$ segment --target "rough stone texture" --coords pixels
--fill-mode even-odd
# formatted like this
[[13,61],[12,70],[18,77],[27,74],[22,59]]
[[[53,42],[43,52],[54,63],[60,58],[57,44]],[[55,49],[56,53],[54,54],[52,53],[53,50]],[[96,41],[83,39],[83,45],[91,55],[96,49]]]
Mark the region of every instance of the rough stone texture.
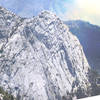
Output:
[[77,38],[69,32],[68,27],[62,23],[62,21],[55,15],[49,12],[45,11],[43,12],[39,15],[33,18],[29,19],[25,19],[18,17],[12,13],[1,7],[0,8],[0,86],[1,86],[9,92],[13,94],[14,96],[19,98],[19,100],[65,100],[65,99],[68,95],[68,93],[76,92],[80,86],[84,91],[84,94],[86,94],[87,88],[90,84],[88,77],[88,72],[90,68],[87,61],[82,48]]

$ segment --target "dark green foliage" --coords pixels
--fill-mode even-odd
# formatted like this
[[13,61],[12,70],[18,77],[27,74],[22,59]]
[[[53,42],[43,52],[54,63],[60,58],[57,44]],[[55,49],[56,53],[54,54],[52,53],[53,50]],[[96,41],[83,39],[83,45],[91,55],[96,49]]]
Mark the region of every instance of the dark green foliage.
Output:
[[72,92],[70,94],[67,90],[67,95],[62,96],[62,99],[60,100],[73,100],[74,97],[76,97],[76,94]]
[[80,86],[77,91],[76,95],[78,99],[83,98],[88,96],[87,94],[86,96],[84,89],[83,90]]
[[3,51],[3,49],[0,49],[0,53],[4,52]]
[[100,85],[99,87],[96,83],[96,79],[100,77],[100,76],[97,71],[93,70],[91,70],[89,76],[90,82],[92,86],[91,93],[92,96],[99,95],[100,95]]
[[16,100],[12,95],[5,91],[4,91],[2,87],[0,87],[0,94],[4,95],[3,96],[3,100]]

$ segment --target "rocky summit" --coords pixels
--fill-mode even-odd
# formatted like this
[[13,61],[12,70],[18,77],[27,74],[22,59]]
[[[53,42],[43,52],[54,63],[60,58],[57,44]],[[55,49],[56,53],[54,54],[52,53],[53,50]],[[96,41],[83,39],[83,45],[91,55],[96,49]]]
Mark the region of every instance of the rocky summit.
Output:
[[89,72],[90,68],[87,61],[85,56],[81,45],[80,44],[78,39],[70,32],[69,31],[68,27],[54,14],[50,12],[46,11],[41,12],[38,16],[28,19],[19,17],[5,9],[1,7],[0,8],[0,87],[12,94],[13,96],[19,100],[69,100],[71,94],[71,98],[75,96],[79,97],[83,96],[87,96],[88,87],[91,86],[89,79]]

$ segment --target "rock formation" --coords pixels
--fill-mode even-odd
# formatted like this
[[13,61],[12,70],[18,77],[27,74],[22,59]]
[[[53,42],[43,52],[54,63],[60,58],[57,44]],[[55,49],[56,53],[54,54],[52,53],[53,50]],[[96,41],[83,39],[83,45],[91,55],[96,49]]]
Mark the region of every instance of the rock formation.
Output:
[[20,100],[67,100],[67,99],[69,95],[68,94],[78,93],[79,92],[81,96],[81,91],[86,97],[87,93],[87,90],[90,85],[89,78],[88,76],[90,67],[89,66],[85,56],[81,45],[80,44],[78,39],[73,35],[69,31],[68,27],[54,14],[50,12],[46,11],[42,12],[37,16],[33,18],[29,19],[27,19],[21,18],[1,7],[0,8],[0,86],[2,87],[14,96]]

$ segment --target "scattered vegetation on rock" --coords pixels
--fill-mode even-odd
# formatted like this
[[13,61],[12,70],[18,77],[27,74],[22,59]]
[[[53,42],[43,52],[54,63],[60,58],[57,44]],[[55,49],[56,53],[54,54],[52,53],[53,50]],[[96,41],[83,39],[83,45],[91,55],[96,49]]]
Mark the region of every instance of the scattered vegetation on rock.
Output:
[[3,100],[17,100],[13,97],[15,96],[13,96],[7,92],[5,91],[4,90],[1,86],[0,89],[0,94],[2,94],[3,98]]
[[89,75],[89,79],[92,81],[90,81],[92,86],[91,94],[92,96],[99,95],[100,95],[100,85],[98,85],[96,81],[99,77],[100,79],[100,74],[95,70],[92,69]]

